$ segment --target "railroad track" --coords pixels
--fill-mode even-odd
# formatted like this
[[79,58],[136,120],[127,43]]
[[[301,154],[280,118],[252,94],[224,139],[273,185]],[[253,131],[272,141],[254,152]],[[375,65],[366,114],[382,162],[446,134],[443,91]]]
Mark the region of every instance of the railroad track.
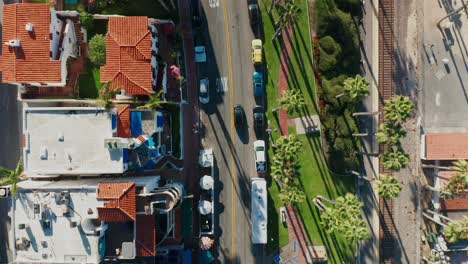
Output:
[[[379,111],[383,113],[384,101],[391,98],[395,94],[394,71],[394,64],[393,60],[394,48],[394,0],[379,0],[379,13],[378,17],[379,23],[379,95]],[[394,207],[394,203],[393,199],[385,199],[381,197],[379,200],[380,233],[380,263],[389,264],[394,263],[393,256],[395,244],[394,238],[395,234],[395,227],[393,219]],[[391,175],[392,173],[383,167],[382,159],[380,159],[379,166],[379,172]],[[379,123],[385,122],[384,115],[379,115]],[[379,145],[380,154],[384,152],[386,146]]]

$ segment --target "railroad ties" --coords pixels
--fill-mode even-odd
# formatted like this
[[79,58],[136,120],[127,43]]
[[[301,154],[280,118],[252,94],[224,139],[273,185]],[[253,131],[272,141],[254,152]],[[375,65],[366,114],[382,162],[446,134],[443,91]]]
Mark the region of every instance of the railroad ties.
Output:
[[[378,16],[379,24],[379,111],[383,114],[384,101],[390,99],[395,93],[394,70],[393,53],[394,55],[394,0],[379,0],[379,12]],[[394,238],[395,234],[395,225],[393,221],[394,205],[394,200],[380,197],[379,201],[380,235],[380,263],[389,264],[394,263],[393,257],[394,253],[395,242]],[[388,175],[392,175],[392,172],[384,169],[382,159],[380,159],[379,166],[379,172]],[[385,122],[383,115],[379,115],[379,124]],[[385,147],[381,144],[379,147],[380,153],[384,153]]]

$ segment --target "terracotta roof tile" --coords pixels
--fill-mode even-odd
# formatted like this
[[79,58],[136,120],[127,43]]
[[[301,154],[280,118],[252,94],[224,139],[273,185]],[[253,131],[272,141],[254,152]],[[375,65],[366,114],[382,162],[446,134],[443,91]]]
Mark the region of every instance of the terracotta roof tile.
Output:
[[136,252],[137,256],[156,256],[156,235],[155,220],[155,216],[151,215],[137,215],[136,226]]
[[136,193],[135,184],[130,182],[102,182],[98,184],[98,192],[97,199],[104,200],[104,207],[98,207],[99,219],[103,221],[113,222],[118,221],[134,221],[136,217],[136,204],[135,197]]
[[432,134],[430,133],[425,135],[425,152],[427,160],[449,160],[468,159],[468,133],[436,133]]
[[[46,4],[40,4],[24,3],[22,4],[10,4],[4,6],[3,15],[2,56],[0,56],[0,68],[4,82],[17,82],[21,83],[36,82],[61,82],[61,64],[60,60],[52,60],[50,57],[50,7]],[[4,43],[13,39],[17,39],[21,41],[21,46],[17,48],[12,48]],[[32,22],[34,30],[32,34],[25,30],[25,25]]]
[[147,17],[110,17],[108,24],[108,32],[106,35],[106,65],[101,67],[101,81],[104,82],[110,81],[110,89],[123,88],[127,94],[140,95],[148,95],[153,93],[152,86],[151,59],[151,35],[148,26]]
[[118,137],[129,138],[131,134],[130,131],[130,106],[128,105],[118,105],[117,108],[118,109],[117,116],[117,133]]

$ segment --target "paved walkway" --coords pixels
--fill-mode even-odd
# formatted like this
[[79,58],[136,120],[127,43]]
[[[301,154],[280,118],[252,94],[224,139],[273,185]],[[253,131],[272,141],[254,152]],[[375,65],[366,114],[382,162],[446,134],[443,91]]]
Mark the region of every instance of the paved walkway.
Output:
[[[306,262],[307,243],[306,234],[302,221],[297,215],[293,207],[291,206],[287,206],[287,217],[289,240],[288,246],[283,248],[287,250],[281,254],[286,258],[290,259],[290,263],[296,263],[305,264]],[[284,45],[280,62],[280,70],[278,84],[278,93],[280,97],[288,88],[287,75],[289,72],[289,64],[290,42],[290,38],[286,37],[283,37]],[[288,135],[288,127],[291,123],[285,110],[281,108],[279,111],[280,131],[281,135]],[[290,27],[286,29],[289,32],[284,32],[283,35],[291,34]],[[297,262],[295,257],[291,258],[291,256],[297,254],[298,254]],[[291,252],[291,250],[295,250],[298,249],[298,253]],[[296,243],[297,246],[291,245]]]
[[[193,201],[199,200],[199,191],[198,180],[199,176],[198,169],[198,157],[200,142],[199,134],[194,134],[192,130],[195,124],[197,127],[199,120],[199,111],[197,95],[197,70],[195,62],[194,46],[191,20],[190,0],[178,0],[180,22],[178,30],[182,32],[185,60],[185,72],[187,96],[187,103],[182,105],[183,121],[183,133],[181,137],[183,140],[183,173],[185,177],[184,181],[184,185],[193,196]],[[198,238],[199,216],[195,201],[192,206],[192,241],[184,241],[194,247],[193,263],[198,263],[199,258],[198,243],[197,245]]]

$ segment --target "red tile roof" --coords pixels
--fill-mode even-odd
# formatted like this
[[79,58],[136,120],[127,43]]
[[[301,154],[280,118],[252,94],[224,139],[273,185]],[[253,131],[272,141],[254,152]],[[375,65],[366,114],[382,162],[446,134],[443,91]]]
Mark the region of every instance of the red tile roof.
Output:
[[97,199],[105,200],[104,203],[104,207],[98,207],[99,220],[110,222],[130,221],[134,221],[136,217],[136,202],[135,197],[136,193],[135,184],[131,182],[102,182],[98,184],[98,192]]
[[468,133],[431,133],[425,135],[425,152],[427,160],[449,160],[468,159]]
[[117,105],[117,111],[118,109],[117,116],[117,133],[118,137],[129,138],[131,134],[130,131],[130,105]]
[[151,215],[137,215],[136,226],[136,252],[137,256],[156,256],[156,237],[155,220],[155,216]]
[[[441,199],[440,202],[441,210],[449,211],[464,210],[468,210],[468,199],[459,197],[456,197],[452,199]],[[451,177],[457,173],[457,171],[440,171],[438,174],[440,179],[440,183],[441,187],[444,186],[449,183]],[[468,195],[468,192],[463,194]]]
[[[17,82],[21,83],[36,82],[61,82],[61,64],[60,60],[51,60],[50,55],[50,7],[46,4],[40,4],[24,3],[22,4],[9,4],[4,6],[3,15],[2,55],[0,58],[0,70],[2,74],[4,82]],[[4,43],[14,39],[21,40],[21,46],[17,48],[12,48]],[[32,33],[26,31],[25,27],[27,23],[32,23],[34,30]]]
[[151,50],[151,35],[148,26],[148,21],[147,17],[136,16],[134,17],[110,17],[108,24],[108,32],[106,35],[106,65],[101,67],[101,82],[111,81],[110,85],[110,89],[122,88],[127,94],[138,95],[148,95],[153,93],[152,87]]

